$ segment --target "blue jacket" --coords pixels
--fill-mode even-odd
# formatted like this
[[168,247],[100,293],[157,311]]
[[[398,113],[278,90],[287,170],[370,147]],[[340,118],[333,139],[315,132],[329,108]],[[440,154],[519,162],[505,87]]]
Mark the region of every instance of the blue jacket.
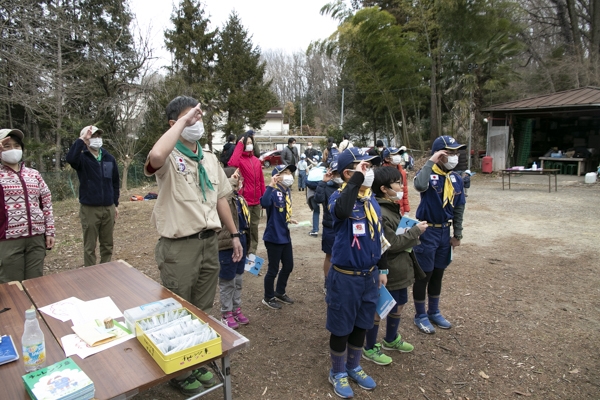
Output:
[[118,167],[115,159],[109,152],[102,148],[102,157],[99,163],[96,158],[87,148],[86,143],[78,138],[70,148],[65,160],[77,171],[79,182],[79,200],[81,204],[92,206],[104,206],[119,205],[119,197],[120,193],[119,184],[119,176]]
[[291,197],[291,193],[289,189],[278,185],[277,190],[269,185],[260,200],[261,206],[266,209],[267,215],[267,222],[263,237],[263,241],[279,244],[284,244],[291,243],[290,233],[286,219],[286,194]]
[[318,185],[314,195],[314,200],[318,203],[324,205],[323,210],[324,210],[323,215],[322,226],[333,229],[333,220],[327,206],[330,198],[333,193],[338,190],[339,186],[333,181],[325,182],[321,181]]
[[[343,191],[336,191],[331,195],[328,206],[333,222],[335,237],[331,260],[332,264],[346,269],[367,270],[378,264],[381,257],[381,243],[380,234],[375,233],[375,237],[371,239],[363,201],[357,200],[357,195],[364,178],[363,173],[355,173],[349,181]],[[371,203],[380,221],[381,221],[381,210],[374,196],[372,194]],[[365,233],[361,235],[354,235],[358,227]]]

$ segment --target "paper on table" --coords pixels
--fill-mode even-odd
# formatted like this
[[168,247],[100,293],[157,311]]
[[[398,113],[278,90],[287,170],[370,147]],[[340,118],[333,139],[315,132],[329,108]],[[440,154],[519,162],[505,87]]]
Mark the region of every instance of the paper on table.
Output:
[[122,317],[124,316],[110,297],[104,297],[89,301],[80,303],[75,312],[71,315],[71,319],[74,325],[80,325],[85,324],[97,319],[102,320],[109,317],[114,319]]
[[[135,335],[130,333],[124,329],[117,329],[117,338],[107,343],[100,345],[91,347],[75,334],[67,335],[61,338],[62,345],[66,356],[77,355],[83,359],[89,356],[110,348],[135,337]],[[124,327],[124,323],[119,323],[123,325]]]
[[77,314],[79,306],[85,302],[75,297],[71,297],[66,299],[65,299],[47,306],[39,308],[39,311],[43,312],[48,315],[52,317],[60,320],[65,322],[71,319],[72,315]]
[[72,326],[72,330],[83,340],[89,345],[93,347],[103,344],[115,339],[117,335],[111,330],[104,330],[106,329],[99,330],[99,325],[94,321],[88,323],[77,325]]

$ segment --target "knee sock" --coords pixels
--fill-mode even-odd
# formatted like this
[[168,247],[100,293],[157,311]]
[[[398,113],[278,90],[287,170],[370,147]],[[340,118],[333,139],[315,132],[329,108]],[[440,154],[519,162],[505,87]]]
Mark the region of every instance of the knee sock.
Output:
[[359,366],[361,357],[362,355],[362,347],[355,347],[350,344],[348,344],[347,353],[348,354],[346,364],[346,368],[350,370],[350,369],[354,369]]
[[334,375],[339,373],[346,372],[346,352],[341,353],[337,352],[334,351],[330,349],[330,356],[332,364],[332,370]]
[[415,300],[414,302],[416,315],[421,315],[426,314],[426,310],[425,301],[423,300],[421,301],[420,299],[419,301]]
[[397,338],[398,330],[401,320],[401,316],[389,315],[387,316],[386,323],[386,330],[385,341],[389,343],[393,342]]
[[367,331],[366,336],[366,341],[365,348],[366,350],[370,350],[373,348],[377,341],[378,334],[380,321],[375,321],[373,327]]
[[428,299],[428,309],[427,313],[430,314],[434,314],[438,312],[439,312],[439,303],[440,297],[438,296],[429,296]]

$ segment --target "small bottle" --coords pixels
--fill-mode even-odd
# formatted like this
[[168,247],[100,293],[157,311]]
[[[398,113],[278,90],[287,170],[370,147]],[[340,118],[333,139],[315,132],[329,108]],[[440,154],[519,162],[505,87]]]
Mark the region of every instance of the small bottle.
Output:
[[22,350],[25,369],[28,373],[45,367],[46,363],[46,356],[44,336],[38,321],[36,311],[33,309],[28,309],[25,313],[26,320],[24,326],[24,332],[22,338]]
[[537,169],[537,165],[536,162],[533,162],[531,170],[532,169],[534,171],[538,170]]

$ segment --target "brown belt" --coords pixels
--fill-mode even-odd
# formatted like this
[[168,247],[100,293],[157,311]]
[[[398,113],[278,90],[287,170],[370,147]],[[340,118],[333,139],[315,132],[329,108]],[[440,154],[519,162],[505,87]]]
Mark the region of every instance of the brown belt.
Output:
[[195,239],[206,239],[211,237],[215,235],[215,231],[211,229],[207,230],[204,230],[198,233],[193,234],[185,237],[177,238],[170,238],[173,240]]
[[333,265],[334,270],[343,274],[354,276],[368,276],[372,273],[375,268],[375,266],[372,267],[368,270],[349,270],[341,268],[337,266]]
[[428,223],[427,225],[430,227],[437,228],[441,228],[450,227],[452,224],[452,222],[445,222],[447,223],[438,224]]

